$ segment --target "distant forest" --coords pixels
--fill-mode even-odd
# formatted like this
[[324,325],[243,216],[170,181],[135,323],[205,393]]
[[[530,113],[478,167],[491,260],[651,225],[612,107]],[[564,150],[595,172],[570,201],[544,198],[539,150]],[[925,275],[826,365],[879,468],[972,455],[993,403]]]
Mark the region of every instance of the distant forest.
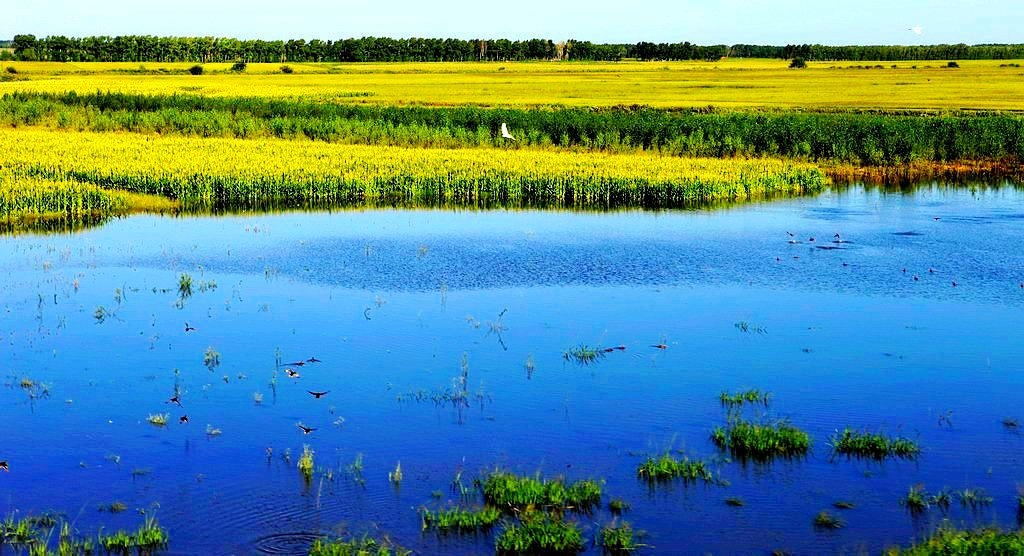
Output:
[[337,40],[280,40],[272,41],[206,37],[100,36],[78,38],[59,36],[39,38],[23,33],[4,43],[8,49],[0,53],[0,59],[55,61],[154,62],[323,62],[459,61],[580,60],[616,61],[623,59],[656,60],[717,60],[724,57],[803,59],[809,61],[875,61],[1002,59],[1024,59],[1024,44],[951,44],[910,46],[904,45],[834,46],[811,44],[779,46],[753,45],[697,45],[689,42],[675,43],[598,44],[587,41],[570,40],[558,42],[545,39],[513,40],[363,37]]

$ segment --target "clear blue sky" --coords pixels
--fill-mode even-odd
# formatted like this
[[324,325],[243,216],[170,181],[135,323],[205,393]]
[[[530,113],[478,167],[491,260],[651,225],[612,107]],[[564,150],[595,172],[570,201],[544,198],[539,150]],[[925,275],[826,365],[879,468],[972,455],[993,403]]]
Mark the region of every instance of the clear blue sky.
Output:
[[[182,0],[151,2],[144,0],[0,0],[0,38],[11,38],[15,33],[60,34],[71,36],[137,34],[186,36],[225,36],[268,39],[297,38],[334,39],[369,35],[398,37],[517,38],[586,39],[598,42],[633,42],[644,40],[667,42],[784,44],[792,43],[855,44],[904,44],[1024,42],[1024,0],[928,0],[766,1],[620,0],[613,2],[570,0],[274,0]],[[920,25],[920,35],[908,29]]]

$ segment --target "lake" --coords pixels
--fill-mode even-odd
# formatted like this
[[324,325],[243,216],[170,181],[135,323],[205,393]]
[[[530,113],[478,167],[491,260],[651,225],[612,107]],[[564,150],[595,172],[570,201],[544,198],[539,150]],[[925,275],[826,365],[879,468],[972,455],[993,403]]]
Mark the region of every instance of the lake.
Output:
[[[436,210],[347,210],[204,216],[130,216],[77,232],[0,237],[0,345],[4,347],[0,456],[11,468],[0,476],[0,513],[22,516],[61,512],[82,532],[137,528],[144,510],[170,531],[170,554],[302,554],[317,535],[383,535],[420,554],[493,554],[494,534],[444,535],[422,530],[418,510],[482,505],[478,493],[464,499],[451,485],[459,472],[465,485],[497,468],[545,478],[605,480],[601,509],[569,515],[594,540],[600,526],[627,520],[653,553],[715,554],[872,552],[921,539],[946,519],[956,526],[1015,526],[1024,473],[1021,395],[1024,379],[1024,188],[1013,184],[964,186],[925,184],[901,190],[849,185],[813,196],[711,209],[601,212]],[[770,404],[745,410],[753,421],[785,419],[812,435],[808,457],[757,463],[731,457],[712,444],[710,432],[727,421],[719,394],[749,389],[771,392]],[[924,451],[915,459],[864,460],[830,455],[829,437],[847,427],[913,439]],[[718,483],[647,482],[636,475],[639,463],[667,452],[709,462]],[[991,503],[961,504],[913,514],[899,502],[915,484],[930,492],[983,489]],[[603,349],[625,345],[584,366],[562,355],[579,344]],[[306,482],[295,466],[305,444],[314,451],[317,472]],[[823,509],[842,519],[844,528],[816,529],[812,520]],[[621,518],[606,509],[614,497],[631,505]],[[449,394],[462,387],[469,404],[453,404]],[[191,277],[191,296],[178,290],[182,273]],[[167,426],[152,425],[146,417],[166,413]],[[397,484],[388,478],[399,462],[404,478]],[[128,506],[124,512],[100,511],[116,501]],[[178,391],[182,407],[167,402]]]

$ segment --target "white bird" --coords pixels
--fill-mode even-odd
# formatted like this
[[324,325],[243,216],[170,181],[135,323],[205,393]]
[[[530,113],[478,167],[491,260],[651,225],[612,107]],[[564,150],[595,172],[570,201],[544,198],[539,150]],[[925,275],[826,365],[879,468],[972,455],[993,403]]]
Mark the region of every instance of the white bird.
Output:
[[502,138],[511,140],[516,141],[515,137],[512,136],[508,130],[507,124],[503,122],[501,125],[501,134]]
[[923,27],[919,25],[907,29],[910,31],[919,36],[923,34]]

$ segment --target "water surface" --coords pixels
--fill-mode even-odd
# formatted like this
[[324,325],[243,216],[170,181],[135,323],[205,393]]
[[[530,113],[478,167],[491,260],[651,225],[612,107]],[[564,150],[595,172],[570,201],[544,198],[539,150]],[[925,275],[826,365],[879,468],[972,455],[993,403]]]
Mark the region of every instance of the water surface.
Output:
[[[420,553],[493,553],[493,535],[443,536],[421,532],[417,510],[459,503],[449,484],[459,470],[469,480],[495,468],[553,477],[605,479],[605,494],[631,503],[626,517],[655,553],[874,552],[924,536],[945,517],[960,526],[1015,525],[1017,485],[1024,482],[1024,436],[1001,421],[1021,417],[1024,194],[1019,188],[950,188],[934,185],[897,193],[854,187],[808,197],[713,210],[595,213],[527,211],[382,210],[187,217],[133,216],[77,233],[0,237],[0,341],[4,347],[0,456],[12,469],[0,477],[0,513],[64,512],[82,532],[137,527],[143,508],[170,530],[172,554],[300,553],[317,534],[384,534]],[[772,403],[758,418],[786,418],[813,435],[813,451],[806,459],[759,464],[731,461],[708,440],[709,431],[725,419],[717,394],[742,387],[772,391]],[[918,460],[874,462],[830,458],[828,436],[847,426],[909,436],[925,448]],[[637,464],[668,449],[709,460],[729,486],[648,485],[635,477]],[[930,490],[982,488],[995,499],[988,507],[910,516],[898,501],[916,483]],[[465,357],[473,407],[464,411],[410,399],[409,393],[442,391],[459,375]],[[577,344],[628,347],[588,367],[563,361],[562,352]],[[317,467],[334,469],[333,481],[321,473],[307,486],[294,466],[304,443],[315,449]],[[834,531],[815,530],[811,520],[823,508],[840,514],[847,527]],[[590,538],[614,517],[600,510],[575,518]],[[315,357],[296,380],[274,371],[277,354],[286,362]],[[19,382],[26,377],[48,385],[49,396],[33,400]],[[193,296],[181,300],[177,281],[183,272],[193,277]],[[168,412],[173,422],[163,429],[146,423],[148,414]],[[132,511],[112,515],[96,508],[123,500]],[[398,489],[387,478],[399,460],[405,477]],[[220,366],[204,367],[204,353],[211,347],[220,354]],[[362,482],[345,469],[362,453]],[[177,380],[185,408],[167,405]],[[838,513],[830,505],[842,499],[857,507]],[[747,502],[738,509],[723,503],[732,496]],[[320,429],[303,436],[296,422]],[[742,333],[739,321],[765,330]],[[331,391],[317,401],[306,390]]]

